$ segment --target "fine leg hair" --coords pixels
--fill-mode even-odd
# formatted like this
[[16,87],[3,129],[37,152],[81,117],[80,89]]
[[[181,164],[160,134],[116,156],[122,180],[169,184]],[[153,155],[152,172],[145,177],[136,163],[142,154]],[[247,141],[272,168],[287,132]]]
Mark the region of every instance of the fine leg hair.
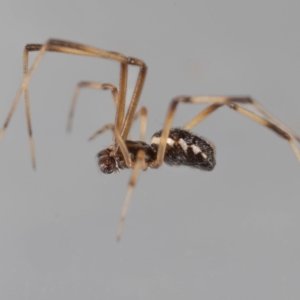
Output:
[[117,240],[119,241],[121,237],[124,225],[125,220],[129,206],[131,198],[132,193],[137,182],[139,171],[140,169],[144,171],[148,168],[145,162],[145,153],[143,150],[139,150],[138,154],[137,155],[137,159],[134,165],[131,176],[130,178],[126,196],[123,206],[120,220],[117,232]]
[[[44,55],[47,51],[96,57],[114,60],[119,62],[121,66],[119,89],[119,98],[115,122],[115,126],[120,132],[122,138],[126,139],[131,126],[132,121],[145,79],[147,68],[144,62],[134,58],[126,57],[119,53],[103,50],[93,47],[80,44],[60,40],[50,39],[44,44],[29,44],[25,46],[23,63],[24,75],[23,81],[15,97],[10,110],[0,134],[0,141],[4,134],[21,96],[23,92],[25,96],[26,114],[30,145],[32,164],[35,169],[35,159],[34,144],[32,134],[28,88],[28,84],[31,77]],[[139,67],[140,69],[132,99],[125,117],[125,100],[127,83],[128,65],[134,65]],[[28,53],[31,51],[39,51],[37,56],[30,69],[28,71]]]
[[101,84],[102,83],[92,82],[87,82],[83,81],[79,83],[78,83],[73,96],[69,113],[67,125],[67,131],[71,131],[72,130],[72,126],[75,109],[79,93],[82,88],[91,88],[101,90],[110,90],[112,93],[115,105],[117,108],[118,100],[119,96],[117,87],[111,84],[107,83]]
[[[295,140],[299,142],[300,138],[290,129],[276,119],[264,109],[255,101],[248,97],[226,97],[210,96],[188,97],[181,96],[173,99],[168,110],[163,130],[158,148],[158,151],[155,166],[158,167],[163,163],[166,147],[166,143],[172,123],[177,106],[180,103],[210,103],[212,104],[201,112],[183,127],[184,129],[189,130],[195,126],[204,119],[221,106],[225,105],[258,123],[268,128],[276,133],[280,136],[288,141],[300,163],[300,152],[296,145]],[[264,118],[240,106],[239,104],[249,104],[251,105],[264,115]]]

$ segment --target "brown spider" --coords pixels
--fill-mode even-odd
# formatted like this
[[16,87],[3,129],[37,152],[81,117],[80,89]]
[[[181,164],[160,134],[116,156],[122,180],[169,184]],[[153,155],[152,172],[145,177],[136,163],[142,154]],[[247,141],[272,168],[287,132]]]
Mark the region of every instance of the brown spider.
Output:
[[[117,239],[120,239],[126,215],[133,190],[137,181],[139,169],[146,171],[148,167],[153,168],[159,168],[164,162],[170,165],[184,165],[203,170],[212,170],[215,165],[215,150],[211,143],[189,131],[218,108],[224,105],[236,111],[273,131],[288,141],[300,162],[300,152],[296,145],[296,141],[300,142],[300,138],[291,130],[271,115],[255,101],[249,97],[203,96],[189,97],[183,96],[174,98],[171,102],[168,110],[163,129],[152,136],[150,146],[145,141],[145,136],[147,116],[147,111],[144,106],[137,112],[137,106],[145,79],[147,68],[144,62],[138,59],[127,57],[115,52],[101,50],[90,46],[60,40],[50,39],[44,44],[27,44],[24,49],[24,78],[21,86],[18,91],[0,134],[1,140],[23,92],[25,99],[27,123],[29,136],[32,165],[35,169],[35,155],[29,107],[28,83],[33,73],[37,67],[46,51],[57,52],[104,58],[120,62],[121,71],[119,87],[118,89],[112,85],[89,82],[82,82],[78,85],[74,95],[69,117],[68,128],[70,129],[77,96],[80,88],[85,87],[101,89],[108,89],[112,91],[116,107],[116,115],[114,124],[108,124],[94,134],[91,139],[107,130],[111,130],[114,136],[112,145],[98,153],[98,164],[101,171],[107,174],[126,168],[133,168],[117,233]],[[172,123],[176,108],[179,103],[206,103],[211,104],[181,128],[171,128]],[[133,65],[139,67],[139,73],[135,87],[129,107],[125,116],[125,100],[127,83],[128,65]],[[133,120],[141,116],[140,141],[127,140]],[[30,69],[28,71],[28,55],[30,51],[40,51]],[[242,107],[243,104],[251,104],[263,117],[256,114]]]

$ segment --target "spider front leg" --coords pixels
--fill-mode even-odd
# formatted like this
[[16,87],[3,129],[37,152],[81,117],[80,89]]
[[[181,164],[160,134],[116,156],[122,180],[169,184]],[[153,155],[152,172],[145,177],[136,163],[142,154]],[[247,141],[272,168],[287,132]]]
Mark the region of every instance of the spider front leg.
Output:
[[[222,106],[225,105],[231,108],[256,122],[268,128],[280,136],[288,141],[300,163],[300,151],[296,145],[295,140],[300,142],[300,138],[290,129],[275,118],[265,110],[254,100],[248,97],[219,97],[209,96],[189,97],[185,97],[178,97],[172,100],[167,115],[162,133],[159,142],[156,162],[154,163],[155,167],[159,167],[163,162],[167,145],[167,141],[170,131],[172,123],[177,106],[180,102],[187,103],[210,103],[211,105],[201,112],[183,127],[186,130],[191,129],[217,109]],[[242,107],[237,104],[250,104],[266,117],[266,119]]]
[[131,199],[132,193],[137,182],[139,171],[140,169],[144,171],[147,170],[147,165],[145,162],[145,151],[141,150],[139,150],[137,156],[129,182],[126,197],[123,206],[122,210],[119,224],[117,232],[117,240],[119,241],[121,237],[127,213]]
[[[124,225],[125,220],[130,202],[132,194],[138,178],[139,170],[147,170],[150,161],[146,161],[146,156],[154,159],[156,155],[152,148],[144,142],[123,141],[117,129],[114,125],[110,124],[105,126],[101,129],[94,133],[90,140],[101,134],[107,130],[111,130],[114,132],[116,140],[116,145],[111,146],[111,147],[100,152],[101,156],[103,155],[104,160],[103,161],[104,164],[103,169],[99,163],[101,171],[108,174],[113,171],[113,167],[109,167],[116,164],[116,158],[120,163],[120,154],[116,151],[116,147],[120,147],[121,156],[124,160],[127,168],[132,168],[133,170],[129,182],[129,184],[125,200],[122,211],[119,225],[117,233],[117,240],[120,240]],[[143,119],[146,123],[146,116],[147,112],[146,108],[143,107],[136,113],[135,118],[139,117],[141,114],[141,120]],[[141,121],[141,132],[145,129],[146,124]],[[112,157],[108,157],[109,154]]]
[[[35,168],[35,154],[30,113],[28,86],[29,81],[44,55],[46,51],[95,57],[113,60],[119,62],[121,67],[120,72],[119,97],[118,105],[115,120],[115,125],[121,133],[122,138],[127,136],[130,129],[133,118],[146,75],[147,68],[144,62],[138,59],[126,57],[120,53],[102,50],[97,48],[80,44],[60,40],[50,39],[44,44],[29,44],[25,46],[23,63],[24,75],[23,81],[14,99],[10,110],[0,133],[0,140],[1,140],[19,101],[22,94],[24,91],[25,99],[26,115],[30,146],[31,158],[33,167]],[[139,73],[130,105],[127,113],[125,117],[125,101],[127,82],[128,65],[134,65],[139,67]],[[28,69],[28,55],[30,51],[39,51],[39,52],[30,69]]]
[[83,81],[79,83],[78,83],[73,96],[69,113],[67,125],[67,131],[71,131],[72,127],[72,125],[75,109],[79,93],[82,88],[91,88],[101,90],[110,90],[112,94],[114,101],[115,106],[117,107],[118,103],[119,95],[117,87],[111,84],[107,83],[101,84],[102,83],[92,82],[87,82]]
[[[33,168],[35,168],[35,154],[30,113],[30,109],[28,89],[28,85],[29,81],[44,55],[48,51],[87,56],[100,57],[119,61],[121,64],[120,91],[120,99],[118,113],[116,117],[116,121],[118,128],[121,128],[122,121],[124,117],[124,110],[126,89],[127,81],[128,59],[121,54],[107,51],[84,45],[65,41],[51,39],[44,44],[29,44],[25,46],[23,56],[23,64],[24,76],[22,84],[16,95],[2,129],[0,132],[0,140],[1,140],[13,114],[23,92],[25,96],[25,104],[27,123],[29,137],[31,157]],[[28,56],[30,51],[40,51],[30,69],[28,71]]]
[[[111,84],[107,83],[102,84],[97,82],[87,82],[83,81],[79,83],[78,83],[73,96],[70,109],[69,114],[67,125],[67,131],[71,131],[75,110],[76,105],[79,93],[82,88],[91,88],[99,90],[110,90],[113,96],[114,102],[117,110],[118,108],[119,93],[117,87]],[[141,107],[135,114],[133,120],[134,121],[138,119],[139,117],[141,118],[140,133],[140,140],[145,142],[146,136],[147,115],[147,111],[146,107]],[[130,139],[129,135],[127,139]]]

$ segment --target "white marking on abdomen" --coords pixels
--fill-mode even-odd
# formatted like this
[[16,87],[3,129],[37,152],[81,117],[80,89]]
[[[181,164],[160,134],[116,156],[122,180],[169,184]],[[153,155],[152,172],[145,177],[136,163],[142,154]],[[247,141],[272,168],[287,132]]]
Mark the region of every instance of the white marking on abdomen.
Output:
[[[151,144],[156,144],[158,145],[160,143],[161,137],[152,137],[151,142]],[[167,138],[167,144],[172,147],[174,146],[175,141],[173,139],[169,138]]]
[[184,151],[185,152],[187,152],[188,147],[190,147],[192,148],[193,152],[195,155],[199,153],[201,153],[202,157],[205,159],[207,159],[207,155],[206,154],[202,152],[201,148],[193,144],[194,145],[190,145],[188,146],[187,144],[183,139],[179,139],[179,142],[178,142]]
[[182,148],[184,151],[185,152],[187,152],[187,148],[188,148],[187,144],[183,139],[179,139],[178,144],[179,142],[179,144]]
[[[201,148],[195,145],[187,145],[186,141],[185,140],[181,138],[182,139],[179,139],[178,143],[181,147],[185,153],[187,153],[187,149],[190,147],[192,148],[193,152],[195,155],[199,153],[201,153],[201,156],[205,159],[207,159],[207,155],[206,154],[202,152]],[[155,144],[159,145],[161,138],[162,137],[157,137],[153,136],[151,140],[151,144]],[[172,147],[174,146],[175,142],[173,139],[169,138],[167,138],[167,144]]]
[[190,146],[192,147],[194,154],[202,153],[201,154],[201,156],[205,159],[207,159],[207,155],[200,149],[200,147],[194,145]]
[[193,145],[191,145],[192,151],[193,149],[194,154],[202,153],[201,149],[197,146]]
[[203,158],[206,159],[207,159],[207,155],[200,149],[201,148],[195,145],[191,145],[192,151],[193,149],[194,154],[196,154],[200,153]]

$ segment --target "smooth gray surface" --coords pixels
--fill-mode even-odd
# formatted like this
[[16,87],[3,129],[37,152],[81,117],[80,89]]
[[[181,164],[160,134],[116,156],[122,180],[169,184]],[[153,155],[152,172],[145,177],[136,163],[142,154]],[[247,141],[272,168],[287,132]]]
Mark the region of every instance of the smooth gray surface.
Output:
[[[31,171],[23,101],[19,106],[0,146],[1,209],[0,217],[0,299],[241,299],[299,299],[300,295],[300,217],[299,188],[300,166],[288,143],[266,129],[226,108],[221,109],[193,130],[210,139],[217,146],[217,166],[211,174],[185,168],[164,167],[141,174],[132,202],[121,242],[116,242],[115,235],[130,172],[124,171],[115,175],[106,176],[97,171],[95,154],[110,143],[111,135],[107,133],[94,142],[86,143],[87,138],[104,124],[113,121],[114,109],[109,92],[81,91],[73,132],[70,136],[65,131],[66,118],[74,86],[81,80],[118,83],[119,64],[104,60],[48,53],[30,82],[33,126],[37,155],[37,172]],[[22,79],[22,48],[27,43],[41,43],[52,37],[78,42],[140,58],[147,63],[149,70],[140,103],[149,107],[148,140],[162,125],[170,99],[181,94],[251,95],[281,120],[300,133],[299,54],[300,1],[53,1],[2,1],[0,13],[1,53],[1,87],[0,120],[4,120]],[[174,124],[179,126],[187,122],[202,107],[194,105],[181,105],[178,110]],[[128,87],[132,89],[136,73],[132,70]]]

